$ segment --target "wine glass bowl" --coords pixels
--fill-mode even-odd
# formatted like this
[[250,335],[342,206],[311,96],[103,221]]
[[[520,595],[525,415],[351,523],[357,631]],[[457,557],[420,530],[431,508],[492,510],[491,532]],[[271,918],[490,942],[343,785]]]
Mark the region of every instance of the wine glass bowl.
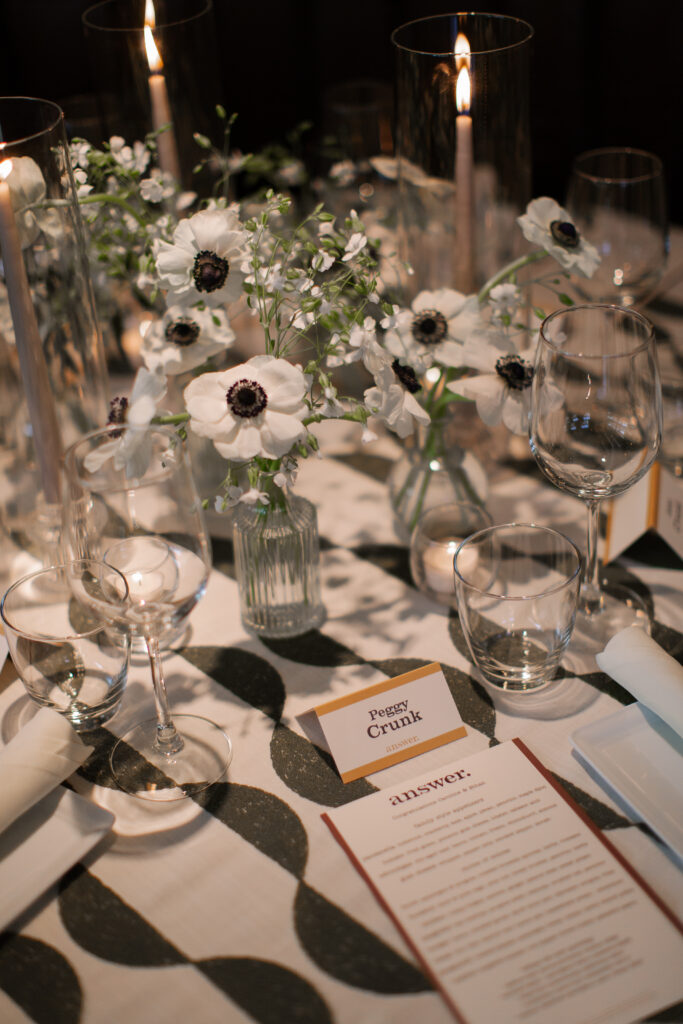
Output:
[[71,548],[81,556],[97,557],[124,576],[129,591],[125,609],[112,606],[111,615],[135,637],[143,639],[150,659],[157,717],[134,725],[114,748],[111,757],[112,772],[122,789],[148,799],[169,800],[199,792],[222,776],[231,758],[231,743],[219,727],[200,716],[170,714],[159,648],[159,637],[170,633],[187,617],[204,593],[211,566],[211,554],[201,504],[194,485],[187,452],[174,433],[165,427],[117,428],[93,432],[72,446],[65,455],[65,531]]
[[565,205],[575,227],[597,247],[601,258],[600,265],[589,279],[577,279],[573,284],[580,297],[585,301],[614,303],[627,307],[646,301],[653,292],[664,270],[668,253],[668,236],[665,187],[662,163],[657,156],[637,149],[610,147],[582,153],[573,160]]
[[[583,614],[592,620],[596,636],[618,631],[620,617],[630,624],[620,601],[610,608],[598,580],[597,543],[600,502],[623,493],[645,474],[657,456],[661,440],[661,392],[652,324],[639,313],[614,306],[594,305],[560,309],[546,318],[541,327],[533,379],[530,447],[540,467],[553,484],[583,500],[589,508],[588,546],[581,595]],[[644,611],[633,606],[631,611],[642,623]]]

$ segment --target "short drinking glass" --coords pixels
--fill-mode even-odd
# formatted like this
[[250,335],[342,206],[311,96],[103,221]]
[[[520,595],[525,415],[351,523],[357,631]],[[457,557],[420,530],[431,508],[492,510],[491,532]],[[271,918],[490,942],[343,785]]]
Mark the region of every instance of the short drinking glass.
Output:
[[574,625],[581,575],[581,556],[573,542],[555,530],[532,524],[513,524],[490,527],[475,533],[460,544],[454,556],[455,585],[460,622],[474,663],[487,682],[501,689],[520,691],[536,689],[551,679],[569,642]]
[[[117,604],[124,608],[128,594],[125,578],[116,570],[98,561],[83,559],[53,566],[34,572],[13,583],[2,599],[0,613],[12,661],[30,696],[39,706],[52,708],[66,717],[76,730],[85,731],[101,726],[114,715],[122,698],[128,673],[129,636],[118,630],[97,610]],[[82,602],[87,593],[88,605]]]

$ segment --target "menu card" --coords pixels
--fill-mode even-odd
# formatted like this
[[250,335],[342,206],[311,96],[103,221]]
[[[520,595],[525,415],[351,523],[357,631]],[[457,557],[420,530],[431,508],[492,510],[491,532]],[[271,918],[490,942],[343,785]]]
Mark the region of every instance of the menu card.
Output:
[[542,767],[520,740],[514,739],[321,815],[394,921],[458,1020],[471,1024],[488,1024],[492,1021],[565,1024],[629,1024],[683,998],[683,928]]

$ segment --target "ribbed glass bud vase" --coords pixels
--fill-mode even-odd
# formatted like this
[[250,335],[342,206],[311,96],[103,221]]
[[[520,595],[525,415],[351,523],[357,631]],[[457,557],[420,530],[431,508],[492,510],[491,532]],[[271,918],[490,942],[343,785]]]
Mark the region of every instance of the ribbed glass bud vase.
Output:
[[312,503],[301,497],[286,492],[278,504],[252,506],[238,505],[233,512],[233,537],[236,573],[239,587],[242,623],[248,632],[270,638],[281,638],[299,635],[320,625],[326,615],[320,596],[319,569],[319,542],[316,510]]

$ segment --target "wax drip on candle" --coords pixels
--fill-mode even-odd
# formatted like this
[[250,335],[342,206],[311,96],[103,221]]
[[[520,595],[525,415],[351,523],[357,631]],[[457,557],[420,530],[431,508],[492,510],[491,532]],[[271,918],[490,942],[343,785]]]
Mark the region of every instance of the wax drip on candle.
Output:
[[180,169],[176,139],[165,77],[163,73],[163,62],[153,36],[153,30],[156,24],[154,7],[152,0],[146,0],[145,21],[143,32],[147,60],[151,74],[148,80],[151,104],[153,128],[155,132],[170,124],[169,128],[159,134],[156,139],[159,164],[163,171],[171,175],[176,181],[180,181]]
[[475,289],[474,267],[475,263],[474,214],[475,207],[473,154],[473,126],[471,114],[472,99],[471,66],[471,55],[469,41],[463,33],[458,33],[455,41],[454,52],[456,79],[455,89],[456,117],[456,155],[455,159],[456,211],[456,286],[467,294]]

